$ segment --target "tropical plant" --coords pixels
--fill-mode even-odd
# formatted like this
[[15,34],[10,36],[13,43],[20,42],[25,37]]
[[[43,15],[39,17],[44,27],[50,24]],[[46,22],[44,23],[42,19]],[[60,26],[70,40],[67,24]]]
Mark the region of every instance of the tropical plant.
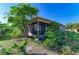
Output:
[[19,28],[19,29],[24,35],[27,31],[28,25],[33,16],[37,15],[38,11],[38,9],[34,7],[30,4],[21,4],[23,3],[19,4],[15,6],[13,6],[11,7],[9,12],[7,16],[8,16],[8,22],[12,24],[11,26],[16,27],[14,28]]
[[51,26],[50,28],[49,26],[49,32],[46,32],[46,40],[44,42],[44,46],[48,47],[49,49],[57,51],[58,53],[65,54],[73,54],[77,52],[79,52],[79,46],[78,48],[79,43],[78,45],[79,41],[79,34],[74,32],[65,31],[61,31],[57,30]]
[[66,45],[66,41],[67,39],[65,35],[64,37],[65,33],[64,32],[60,32],[55,30],[54,32],[47,32],[46,35],[46,40],[44,41],[44,45],[46,45],[49,49],[53,50],[58,51],[65,45]]
[[46,32],[46,40],[42,43],[44,43],[44,46],[48,47],[50,49],[55,51],[60,52],[60,51],[63,47],[64,46],[68,44],[66,43],[70,40],[69,39],[68,35],[66,31],[62,31],[58,29],[61,25],[57,23],[52,24],[54,23],[51,24],[53,25],[48,28],[49,30],[50,31]]

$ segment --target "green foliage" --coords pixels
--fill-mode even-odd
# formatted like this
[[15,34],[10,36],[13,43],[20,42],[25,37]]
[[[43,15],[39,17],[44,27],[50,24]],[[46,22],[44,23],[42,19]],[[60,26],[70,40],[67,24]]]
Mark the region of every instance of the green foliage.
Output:
[[50,25],[48,29],[50,30],[47,32],[46,33],[46,40],[44,41],[44,45],[48,47],[48,48],[52,50],[59,51],[62,47],[62,46],[66,44],[67,37],[66,36],[66,32],[64,31],[65,32],[61,31],[60,32],[60,28],[59,30],[60,26],[63,26],[61,24],[54,22],[53,23],[52,21],[51,26]]
[[13,24],[11,26],[19,28],[22,32],[23,33],[25,34],[27,31],[28,26],[27,23],[28,25],[33,16],[37,15],[38,11],[38,9],[34,7],[30,4],[19,4],[15,6],[13,6],[11,7],[9,12],[8,15],[8,22]]
[[79,53],[79,44],[77,45],[72,48],[75,52]]
[[19,4],[15,6],[11,6],[11,7],[8,13],[7,12],[8,23],[0,23],[0,40],[7,39],[17,38],[21,37],[25,34],[26,34],[28,29],[28,25],[33,16],[37,15],[38,13],[38,9],[30,4],[21,4],[23,3]]
[[4,48],[0,51],[0,55],[10,55],[17,54],[22,55],[23,54],[27,54],[25,50],[25,46],[27,45],[27,41],[25,40],[22,41],[18,43],[20,44],[14,43],[13,46],[10,48]]
[[66,44],[66,37],[64,35],[66,34],[63,32],[55,31],[53,32],[47,32],[46,35],[46,40],[44,41],[44,45],[48,47],[48,48],[52,50],[59,51],[62,47],[63,46]]
[[75,54],[73,52],[69,46],[63,46],[60,50],[60,54],[68,55]]
[[11,38],[10,37],[9,32],[10,32],[9,25],[6,23],[0,23],[0,40],[3,40]]
[[74,30],[72,29],[79,29],[79,23],[69,23],[65,25],[66,28]]
[[44,46],[45,46],[51,50],[57,51],[58,53],[65,54],[71,54],[75,53],[79,51],[79,34],[78,34],[74,32],[65,31],[61,31],[57,29],[59,25],[54,24],[57,25],[55,26],[57,27],[53,26],[53,23],[51,27],[49,27],[49,31],[47,32],[46,33],[46,40],[43,42]]
[[18,53],[21,52],[23,53],[21,54],[27,54],[25,50],[25,46],[27,45],[27,41],[25,40],[21,41],[19,44],[13,43],[15,44],[11,47],[17,49]]
[[11,31],[13,32],[10,33],[13,38],[17,38],[21,37],[22,33],[20,29],[16,27]]
[[73,54],[77,52],[79,52],[79,34],[78,34],[74,32],[64,31],[64,32],[56,30],[51,30],[53,31],[46,32],[46,39],[43,44],[44,44],[44,46],[48,47],[50,49],[56,51],[61,54]]
[[54,21],[52,23],[51,21],[51,26],[49,26],[49,30],[52,31],[59,30],[59,27],[64,25],[61,25],[61,24]]
[[13,49],[11,48],[4,48],[0,51],[0,55],[9,55],[13,54]]

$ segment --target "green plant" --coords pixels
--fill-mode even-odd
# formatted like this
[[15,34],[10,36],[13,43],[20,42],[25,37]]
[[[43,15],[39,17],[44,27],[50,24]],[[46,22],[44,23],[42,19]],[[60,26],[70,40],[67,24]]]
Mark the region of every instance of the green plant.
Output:
[[14,43],[12,47],[10,48],[2,48],[1,52],[0,50],[0,55],[9,55],[18,54],[16,55],[20,54],[19,55],[27,54],[25,48],[25,47],[27,44],[27,40],[23,40],[19,42],[19,45],[18,43]]
[[23,54],[27,54],[25,48],[25,47],[27,44],[27,40],[25,40],[21,41],[19,44],[13,43],[15,44],[11,47],[15,49],[16,49],[19,54],[21,52]]
[[[37,15],[38,13],[38,9],[34,7],[30,4],[28,4],[20,3],[20,4],[13,6],[11,6],[10,10],[7,15],[8,21],[8,23],[11,23],[12,29],[15,30],[15,27],[20,29],[22,33],[22,34],[26,34],[28,29],[27,30],[28,26],[29,23],[31,19],[32,21],[32,17]],[[19,33],[18,32],[18,34],[19,34]],[[16,35],[17,35],[17,34],[16,33]]]
[[63,46],[60,50],[60,54],[69,55],[74,54],[72,50],[69,46]]
[[3,48],[0,52],[1,55],[9,55],[13,54],[13,49],[11,48]]
[[46,33],[46,40],[43,42],[44,46],[48,47],[49,49],[54,50],[59,52],[59,50],[63,47],[61,46],[66,45],[66,39],[67,39],[65,35],[65,32],[56,31],[55,29],[55,31],[51,31]]

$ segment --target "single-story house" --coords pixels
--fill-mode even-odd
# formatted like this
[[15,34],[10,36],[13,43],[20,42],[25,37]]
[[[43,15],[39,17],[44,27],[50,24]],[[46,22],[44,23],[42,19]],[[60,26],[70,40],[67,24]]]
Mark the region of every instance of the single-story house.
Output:
[[[55,22],[41,17],[36,16],[35,18],[34,16],[28,27],[28,36],[38,35],[36,36],[40,37],[42,35],[43,36],[46,31],[50,31],[48,29],[49,26],[51,26],[51,22]],[[63,25],[59,23],[60,25],[59,29],[62,31],[64,28],[63,29],[64,26]]]

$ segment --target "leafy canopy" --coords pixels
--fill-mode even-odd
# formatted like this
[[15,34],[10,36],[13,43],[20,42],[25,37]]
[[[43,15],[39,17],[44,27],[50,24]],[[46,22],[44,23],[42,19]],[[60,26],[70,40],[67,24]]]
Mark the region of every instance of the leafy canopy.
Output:
[[30,4],[19,4],[15,6],[13,6],[11,7],[9,12],[8,15],[8,22],[13,24],[11,25],[14,27],[18,27],[20,31],[21,30],[24,34],[27,30],[27,26],[28,28],[27,24],[29,23],[33,16],[37,15],[38,13],[38,9],[34,7]]

